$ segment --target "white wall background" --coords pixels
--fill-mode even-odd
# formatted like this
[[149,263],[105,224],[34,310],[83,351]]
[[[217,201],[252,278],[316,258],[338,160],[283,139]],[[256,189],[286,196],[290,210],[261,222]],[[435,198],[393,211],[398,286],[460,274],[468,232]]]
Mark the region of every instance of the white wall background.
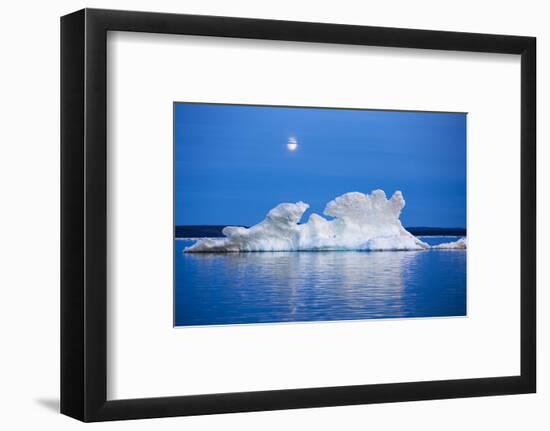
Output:
[[58,414],[59,348],[59,16],[86,6],[125,9],[237,16],[431,29],[529,35],[538,37],[538,45],[539,239],[539,307],[539,365],[538,394],[530,395],[376,405],[124,422],[90,425],[95,428],[158,429],[225,430],[332,429],[358,429],[461,430],[470,428],[545,430],[550,426],[550,374],[546,364],[550,362],[550,330],[549,296],[545,289],[550,277],[548,266],[549,252],[540,245],[550,240],[550,229],[541,220],[550,217],[550,197],[545,186],[550,177],[542,168],[550,162],[550,153],[544,146],[550,130],[543,120],[546,116],[545,103],[550,100],[550,89],[543,75],[548,75],[550,30],[544,2],[529,0],[510,2],[465,0],[453,3],[425,0],[376,2],[283,0],[264,2],[250,0],[208,0],[180,2],[135,0],[30,2],[25,0],[4,4],[2,8],[0,86],[1,125],[0,130],[0,165],[2,210],[0,214],[0,287],[2,294],[0,304],[1,351],[0,360],[0,423],[4,429],[29,429],[33,427],[69,429],[85,426]]

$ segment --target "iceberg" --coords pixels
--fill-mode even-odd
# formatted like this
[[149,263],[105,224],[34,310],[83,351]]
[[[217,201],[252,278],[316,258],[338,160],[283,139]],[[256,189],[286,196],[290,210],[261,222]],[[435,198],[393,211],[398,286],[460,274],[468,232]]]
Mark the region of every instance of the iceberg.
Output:
[[204,238],[183,250],[188,253],[223,252],[305,251],[334,251],[338,250],[377,251],[425,250],[431,247],[410,233],[403,227],[399,218],[405,202],[402,192],[396,191],[389,200],[383,190],[374,190],[369,194],[350,192],[337,197],[326,205],[323,214],[331,218],[312,213],[305,224],[299,222],[309,206],[306,202],[282,203],[271,209],[264,220],[249,228],[230,226],[223,228],[224,238]]
[[462,238],[458,240],[453,242],[444,243],[432,246],[432,248],[437,249],[467,249],[467,238]]

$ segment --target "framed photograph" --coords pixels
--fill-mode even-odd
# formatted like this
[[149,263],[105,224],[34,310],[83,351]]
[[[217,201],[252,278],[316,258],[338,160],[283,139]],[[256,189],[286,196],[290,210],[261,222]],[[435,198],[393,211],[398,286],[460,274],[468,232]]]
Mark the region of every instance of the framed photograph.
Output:
[[205,16],[85,9],[61,18],[61,274],[61,412],[83,422],[528,393],[536,390],[536,121],[536,41],[532,37],[493,35]]

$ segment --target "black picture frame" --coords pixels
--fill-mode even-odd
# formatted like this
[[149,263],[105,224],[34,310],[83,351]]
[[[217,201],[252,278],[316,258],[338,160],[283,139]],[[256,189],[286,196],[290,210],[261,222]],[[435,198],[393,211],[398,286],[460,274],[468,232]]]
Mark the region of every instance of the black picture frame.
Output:
[[[61,413],[83,421],[98,421],[300,408],[527,393],[536,392],[536,38],[526,37],[268,20],[91,9],[84,9],[61,18]],[[122,31],[274,40],[510,54],[521,55],[521,344],[521,375],[484,378],[297,389],[117,400],[107,401],[107,129],[107,31]]]

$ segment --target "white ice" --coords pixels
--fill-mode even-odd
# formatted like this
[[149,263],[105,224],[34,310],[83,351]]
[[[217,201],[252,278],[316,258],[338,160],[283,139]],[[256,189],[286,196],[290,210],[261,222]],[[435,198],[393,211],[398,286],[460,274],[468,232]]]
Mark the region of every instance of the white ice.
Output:
[[467,249],[467,238],[462,238],[458,240],[453,242],[444,243],[432,246],[432,248],[437,249]]
[[[317,214],[312,214],[306,223],[299,224],[303,214],[310,206],[303,202],[280,204],[271,210],[263,221],[249,228],[228,226],[223,229],[224,238],[205,238],[186,248],[184,252],[248,252],[273,251],[362,250],[374,251],[393,250],[422,250],[431,248],[428,244],[415,237],[404,228],[399,219],[401,212],[405,205],[405,201],[401,192],[397,190],[389,200],[383,190],[375,190],[368,194],[353,192],[347,193],[336,198],[326,205],[323,213],[331,219],[325,218]],[[446,248],[466,248],[465,240],[464,246],[458,247],[448,243]]]

